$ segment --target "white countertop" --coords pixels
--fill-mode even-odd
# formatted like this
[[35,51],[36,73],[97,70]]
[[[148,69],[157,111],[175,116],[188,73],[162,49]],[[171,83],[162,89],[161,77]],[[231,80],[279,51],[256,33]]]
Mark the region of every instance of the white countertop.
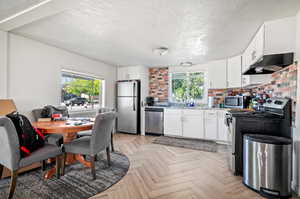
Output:
[[170,109],[181,109],[196,110],[222,110],[226,111],[227,110],[231,110],[228,108],[211,108],[198,106],[192,107],[175,106],[166,107],[160,106],[159,106],[145,106],[145,108],[155,108]]

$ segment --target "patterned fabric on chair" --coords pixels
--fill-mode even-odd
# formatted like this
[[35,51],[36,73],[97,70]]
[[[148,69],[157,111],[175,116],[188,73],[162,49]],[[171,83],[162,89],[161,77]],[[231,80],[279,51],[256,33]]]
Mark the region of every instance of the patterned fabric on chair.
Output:
[[[91,158],[91,167],[92,171],[93,179],[96,179],[95,166],[95,158],[98,153],[104,150],[106,150],[107,154],[108,163],[110,166],[110,143],[111,135],[116,117],[116,113],[114,112],[108,112],[106,113],[102,113],[97,115],[95,121],[95,123],[93,127],[91,136],[79,137],[81,138],[76,139],[71,142],[64,144],[65,153],[71,153],[85,155],[89,155]],[[64,171],[64,167],[63,165],[63,169]],[[66,157],[66,155],[63,156]]]
[[60,176],[60,170],[62,150],[60,146],[50,144],[46,142],[45,146],[32,153],[30,156],[22,158],[20,157],[19,142],[18,135],[14,126],[12,122],[9,118],[0,116],[0,178],[1,178],[4,166],[11,171],[11,182],[9,194],[8,199],[12,198],[16,186],[18,171],[20,168],[28,166],[36,162],[39,162],[51,158],[56,158],[57,178],[61,177]]

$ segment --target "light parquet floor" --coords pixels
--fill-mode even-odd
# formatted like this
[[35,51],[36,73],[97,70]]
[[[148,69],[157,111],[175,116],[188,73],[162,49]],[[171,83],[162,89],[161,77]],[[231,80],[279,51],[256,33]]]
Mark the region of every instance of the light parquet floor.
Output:
[[128,156],[131,162],[130,169],[125,177],[121,181],[105,191],[91,198],[94,199],[258,199],[262,198],[256,193],[243,186],[241,177],[233,176],[228,169],[226,158],[226,154],[222,153],[215,153],[185,149],[154,144],[151,143],[154,137],[120,134],[116,134],[115,139],[115,145],[117,150],[122,152]]

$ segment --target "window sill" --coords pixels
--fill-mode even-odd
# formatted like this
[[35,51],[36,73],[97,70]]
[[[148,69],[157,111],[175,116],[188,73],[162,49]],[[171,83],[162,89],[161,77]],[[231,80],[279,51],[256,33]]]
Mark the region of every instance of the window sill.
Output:
[[98,109],[91,109],[87,110],[68,110],[68,111],[70,114],[75,113],[84,113],[97,112]]

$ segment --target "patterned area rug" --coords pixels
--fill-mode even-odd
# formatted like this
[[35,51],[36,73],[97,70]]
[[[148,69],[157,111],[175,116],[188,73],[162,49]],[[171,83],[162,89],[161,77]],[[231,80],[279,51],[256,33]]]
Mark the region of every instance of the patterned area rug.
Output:
[[152,141],[154,142],[152,143],[166,145],[170,146],[186,148],[190,149],[206,151],[211,152],[217,152],[218,150],[218,145],[216,142],[207,140],[196,139],[184,138],[180,138],[165,136],[161,136]]
[[[102,154],[98,156],[98,160],[96,163],[96,169],[97,179],[93,181],[90,168],[85,168],[79,163],[67,166],[65,171],[65,175],[58,179],[55,178],[47,180],[42,178],[42,171],[39,169],[23,174],[19,175],[16,190],[13,198],[16,199],[86,199],[104,191],[116,183],[126,175],[130,165],[129,159],[124,154],[118,153],[111,153],[111,167],[107,166],[106,156],[102,155]],[[6,198],[9,187],[10,179],[2,179],[0,182],[0,198]]]

